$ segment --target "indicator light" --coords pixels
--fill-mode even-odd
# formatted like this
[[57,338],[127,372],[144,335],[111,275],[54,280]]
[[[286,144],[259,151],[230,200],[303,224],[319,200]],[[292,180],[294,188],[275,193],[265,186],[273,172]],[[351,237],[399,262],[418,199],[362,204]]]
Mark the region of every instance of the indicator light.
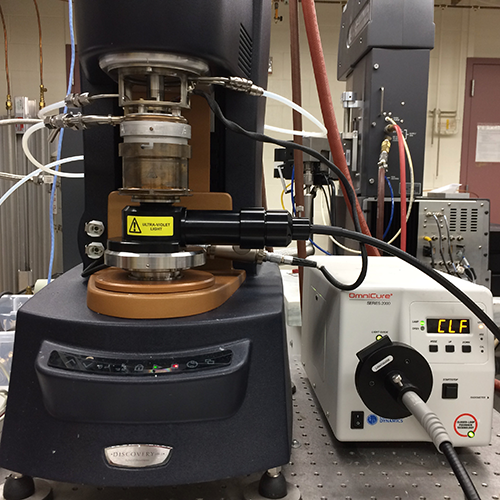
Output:
[[475,433],[473,431],[469,431],[467,435],[468,435],[469,438],[471,438],[475,437]]
[[158,369],[158,366],[157,365],[153,365],[153,369]]
[[425,326],[425,321],[421,320],[423,321],[420,321],[420,325],[423,326]]
[[478,328],[482,330],[483,328],[484,330],[485,325],[482,323],[481,322],[478,326]]
[[383,336],[379,334],[379,335],[376,336],[376,340],[378,341],[382,339],[383,337]]
[[177,364],[173,364],[172,367],[174,369],[178,369],[179,367],[179,365]]

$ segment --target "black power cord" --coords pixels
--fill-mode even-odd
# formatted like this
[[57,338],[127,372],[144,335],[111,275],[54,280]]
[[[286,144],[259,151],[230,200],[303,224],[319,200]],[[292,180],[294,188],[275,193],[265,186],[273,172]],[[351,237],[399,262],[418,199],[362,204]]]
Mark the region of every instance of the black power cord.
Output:
[[[226,128],[236,133],[247,136],[252,139],[261,142],[271,143],[288,149],[290,148],[300,150],[316,159],[325,165],[336,174],[343,185],[352,208],[351,212],[356,231],[362,232],[356,208],[356,195],[353,188],[344,174],[336,165],[314,149],[288,141],[282,141],[260,133],[248,131],[236,123],[226,118],[215,99],[204,91],[194,90],[193,94],[204,97],[213,112]],[[330,283],[336,287],[343,290],[352,290],[360,286],[366,276],[368,263],[367,252],[364,244],[360,245],[362,264],[362,268],[358,277],[353,284],[347,285],[338,281],[323,267],[319,268]]]
[[456,451],[449,441],[445,441],[440,446],[440,450],[446,457],[454,473],[462,488],[467,500],[481,500],[479,495],[473,483],[464,466],[460,460]]
[[442,274],[430,268],[416,258],[394,246],[388,244],[382,241],[364,234],[348,230],[343,228],[318,225],[311,225],[311,234],[320,234],[341,237],[351,239],[377,248],[399,258],[412,265],[437,282],[452,294],[470,310],[474,314],[478,317],[493,334],[496,338],[500,340],[500,329],[496,324],[472,299],[456,286]]

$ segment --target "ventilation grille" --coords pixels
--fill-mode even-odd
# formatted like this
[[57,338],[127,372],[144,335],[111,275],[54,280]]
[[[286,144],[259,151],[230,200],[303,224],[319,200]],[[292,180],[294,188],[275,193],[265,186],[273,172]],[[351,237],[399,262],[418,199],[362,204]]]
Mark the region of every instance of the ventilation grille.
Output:
[[478,209],[471,209],[470,224],[470,231],[473,232],[477,232],[478,230]]
[[240,32],[239,51],[238,64],[239,68],[243,71],[244,75],[248,78],[251,76],[252,60],[253,43],[252,39],[242,24],[240,24]]
[[468,223],[467,225],[468,219],[467,221],[468,212],[467,208],[461,208],[460,211],[460,230],[461,232],[465,232],[467,231]]
[[457,209],[455,208],[451,208],[450,211],[450,222],[449,220],[450,230],[451,232],[455,232],[456,231],[457,223]]
[[467,232],[477,232],[479,223],[478,216],[479,218],[479,213],[477,208],[461,208],[459,209],[455,208],[451,208],[449,216],[449,227],[451,232],[456,232],[458,231],[462,233]]

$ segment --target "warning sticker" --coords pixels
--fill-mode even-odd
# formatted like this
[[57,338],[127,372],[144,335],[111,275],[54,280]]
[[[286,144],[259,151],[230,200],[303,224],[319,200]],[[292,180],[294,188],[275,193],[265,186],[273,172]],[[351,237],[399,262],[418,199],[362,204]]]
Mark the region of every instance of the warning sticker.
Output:
[[134,236],[159,236],[163,237],[168,236],[172,236],[174,232],[174,218],[170,216],[129,216],[127,218],[127,234]]
[[477,429],[478,425],[477,419],[471,414],[464,413],[458,416],[455,420],[454,425],[454,429],[457,434],[462,437],[474,437]]

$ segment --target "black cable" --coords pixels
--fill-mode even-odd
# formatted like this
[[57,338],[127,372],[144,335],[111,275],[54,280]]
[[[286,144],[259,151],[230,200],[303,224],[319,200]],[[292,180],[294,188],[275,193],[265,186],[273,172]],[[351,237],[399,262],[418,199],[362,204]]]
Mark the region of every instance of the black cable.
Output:
[[443,251],[442,239],[442,235],[441,228],[439,224],[439,220],[435,214],[433,214],[433,219],[434,217],[437,226],[439,237],[439,250],[443,263],[448,274],[452,274],[451,273],[446,262]]
[[457,277],[461,278],[460,274],[458,272],[454,263],[454,261],[452,253],[451,244],[450,231],[448,221],[446,215],[443,215],[443,221],[444,219],[447,235],[447,242],[448,252],[450,259],[451,264],[455,274]]
[[447,459],[465,495],[467,500],[480,500],[480,497],[473,483],[464,466],[461,462],[455,450],[449,441],[445,441],[440,445],[440,449]]
[[94,262],[93,262],[82,271],[81,276],[83,278],[87,278],[91,276],[93,274],[101,270],[108,268],[109,266],[105,264],[102,260],[98,260]]
[[6,295],[13,295],[13,293],[9,291],[5,291],[0,293],[0,298]]
[[331,225],[335,225],[336,223],[336,188],[335,184],[332,179],[329,179],[330,191],[330,202],[331,212],[330,217],[331,221]]
[[412,265],[440,284],[461,302],[486,325],[496,338],[500,340],[500,329],[492,319],[467,295],[442,274],[432,269],[414,257],[398,248],[372,237],[342,228],[317,225],[311,225],[311,234],[320,234],[346,238],[354,240],[377,248],[399,258]]
[[324,266],[318,267],[326,279],[334,286],[342,290],[348,291],[353,290],[359,287],[363,282],[365,278],[367,273],[368,268],[367,262],[365,266],[364,264],[365,260],[367,261],[367,253],[365,245],[360,245],[363,265],[360,274],[355,282],[351,285],[347,285],[338,281],[334,277]]
[[271,143],[287,149],[297,149],[315,158],[320,162],[323,163],[338,176],[346,191],[348,199],[351,205],[353,221],[357,231],[361,232],[361,229],[358,216],[356,209],[356,195],[351,185],[341,170],[332,162],[320,153],[313,149],[290,141],[284,141],[273,138],[264,134],[249,131],[245,129],[238,124],[226,118],[223,114],[218,104],[213,97],[205,92],[198,90],[194,90],[193,94],[201,96],[205,98],[211,109],[224,126],[230,130],[236,133],[248,136],[254,140],[261,142]]
[[292,263],[292,265],[296,266],[307,267],[317,267],[317,263],[314,261],[296,257],[294,257]]
[[320,186],[319,186],[322,192],[325,199],[325,203],[326,203],[329,216],[330,220],[330,224],[332,224],[331,217],[331,207],[328,197],[324,188],[321,184]]
[[433,245],[432,240],[430,240],[428,241],[429,245],[431,260],[431,266],[434,270],[435,266],[434,252],[434,248]]
[[[324,178],[328,188],[329,198],[329,203],[327,198],[327,204],[330,222],[331,226],[335,224],[334,218],[335,219],[334,213],[335,207],[334,209],[335,195],[335,186],[332,179],[325,173],[321,173]],[[322,185],[319,186],[323,191],[325,193],[324,189]],[[325,197],[326,199],[326,194]]]
[[[248,131],[236,123],[226,118],[222,112],[218,104],[213,97],[203,91],[195,90],[194,94],[204,97],[213,112],[226,128],[236,133],[247,136],[256,141],[271,143],[285,148],[286,149],[290,148],[300,150],[316,159],[327,166],[331,170],[335,173],[344,186],[352,209],[351,211],[354,224],[356,231],[362,232],[356,208],[356,195],[353,188],[341,170],[332,162],[315,150],[311,148],[289,141],[282,141],[259,133]],[[368,259],[367,252],[363,245],[360,245],[361,251],[362,265],[360,275],[354,283],[349,285],[342,283],[337,280],[323,267],[319,268],[330,283],[341,290],[352,290],[358,287],[363,281],[367,273]]]

